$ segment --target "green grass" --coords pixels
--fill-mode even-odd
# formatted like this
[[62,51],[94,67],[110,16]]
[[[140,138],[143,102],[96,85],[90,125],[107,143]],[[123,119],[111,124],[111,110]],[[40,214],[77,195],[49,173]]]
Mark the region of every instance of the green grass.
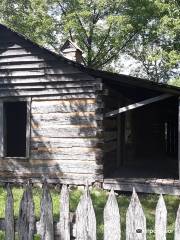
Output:
[[[143,207],[145,215],[146,215],[148,232],[147,236],[147,240],[154,240],[155,238],[154,233],[150,233],[151,230],[154,230],[155,216],[155,210],[159,195],[155,194],[139,194],[139,198]],[[93,188],[91,191],[91,195],[93,203],[95,210],[97,222],[97,232],[98,240],[103,240],[103,210],[107,200],[108,196],[108,192],[100,190]],[[167,229],[171,232],[167,234],[167,240],[173,240],[174,232],[174,226],[175,222],[176,214],[180,201],[179,197],[175,196],[165,195],[164,198],[166,203],[168,214],[168,224]],[[130,201],[131,195],[129,194],[121,194],[117,195],[117,199],[119,206],[121,217],[121,225],[123,237],[123,240],[125,240],[125,218],[127,209]],[[75,211],[81,196],[82,192],[76,188],[72,188],[70,191],[70,211],[73,212]],[[14,214],[15,218],[18,218],[20,200],[22,196],[23,192],[23,188],[13,188],[12,193],[13,191],[14,203]],[[38,220],[40,216],[40,198],[41,200],[42,189],[38,188],[33,188],[33,195],[35,206],[35,215]],[[53,202],[53,210],[54,220],[59,220],[59,194],[57,190],[50,190]],[[0,188],[0,218],[4,218],[5,214],[5,210],[6,192],[3,188]],[[1,230],[0,235],[0,240],[4,240],[4,234]],[[38,240],[40,238],[36,236],[34,239]]]

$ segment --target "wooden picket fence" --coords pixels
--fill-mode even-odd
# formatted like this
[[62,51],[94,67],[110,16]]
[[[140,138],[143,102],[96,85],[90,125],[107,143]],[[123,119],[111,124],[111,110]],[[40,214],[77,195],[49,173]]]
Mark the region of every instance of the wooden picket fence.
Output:
[[[55,224],[53,220],[52,201],[47,182],[43,186],[43,190],[41,202],[41,211],[40,220],[36,223],[34,211],[34,205],[32,193],[32,188],[30,184],[27,184],[22,197],[20,205],[19,216],[17,224],[15,224],[13,209],[13,197],[10,186],[7,186],[7,199],[6,204],[4,225],[3,229],[5,232],[5,240],[15,240],[15,231],[18,232],[19,240],[32,240],[35,233],[39,234],[42,240],[56,240],[54,239],[67,240],[73,239],[82,240],[96,240],[96,218],[91,198],[88,187],[87,186],[80,200],[75,213],[75,221],[73,227],[70,219],[69,200],[69,193],[67,185],[62,186],[60,197],[60,213],[59,222]],[[126,240],[146,240],[146,219],[142,207],[135,190],[133,190],[132,196],[126,215]],[[104,211],[104,240],[120,240],[121,238],[120,216],[119,209],[115,194],[113,190],[111,190]],[[156,208],[155,223],[155,240],[165,240],[166,238],[167,212],[165,203],[162,195],[161,194]],[[180,240],[180,208],[179,206],[175,226],[175,233],[174,240]]]

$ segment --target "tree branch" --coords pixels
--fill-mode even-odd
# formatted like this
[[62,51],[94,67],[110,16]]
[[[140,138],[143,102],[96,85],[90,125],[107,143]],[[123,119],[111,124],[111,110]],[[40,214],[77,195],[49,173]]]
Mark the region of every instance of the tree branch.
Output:
[[110,25],[105,36],[103,40],[101,41],[99,50],[98,51],[93,60],[93,62],[95,62],[98,56],[102,50],[105,44],[108,37],[109,37],[112,26],[112,24],[110,24]]
[[[60,2],[58,2],[59,7],[60,6],[62,13],[66,16],[67,16],[66,11]],[[69,29],[69,33],[71,41],[74,41],[72,34],[72,29]]]
[[76,11],[75,14],[82,29],[87,39],[88,39],[88,35],[86,30],[83,25],[79,16]]
[[[119,51],[114,54],[103,62],[96,65],[96,63],[99,63],[97,62],[96,61],[95,65],[98,69],[98,67],[102,67],[113,60],[113,58],[117,57],[119,54],[119,52],[123,50],[127,45],[135,36],[139,31],[137,31],[131,35],[127,41],[126,39],[126,41],[119,49]],[[107,52],[106,50],[106,56],[113,48],[112,46],[110,49],[109,48]]]

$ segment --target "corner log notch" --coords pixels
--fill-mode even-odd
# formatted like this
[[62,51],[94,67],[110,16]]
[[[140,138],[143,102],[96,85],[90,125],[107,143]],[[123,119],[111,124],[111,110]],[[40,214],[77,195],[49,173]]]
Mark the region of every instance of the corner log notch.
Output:
[[105,114],[105,117],[111,117],[124,112],[135,109],[141,107],[142,107],[149,104],[159,101],[172,97],[172,95],[168,94],[162,94],[162,95],[151,98],[141,101],[137,103],[131,104],[127,106],[119,108],[119,109],[111,111]]

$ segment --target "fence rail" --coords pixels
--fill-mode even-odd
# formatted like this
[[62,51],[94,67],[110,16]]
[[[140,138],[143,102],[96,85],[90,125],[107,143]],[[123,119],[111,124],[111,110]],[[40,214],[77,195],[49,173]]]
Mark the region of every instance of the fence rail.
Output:
[[[44,183],[41,201],[41,211],[40,220],[36,223],[34,211],[34,205],[32,193],[32,188],[30,184],[27,184],[21,200],[18,221],[14,220],[13,211],[13,197],[11,189],[8,184],[7,189],[7,197],[5,213],[5,220],[0,224],[0,228],[5,231],[5,240],[15,240],[15,232],[18,232],[19,240],[32,240],[35,233],[39,234],[42,240],[57,240],[55,239],[66,240],[74,239],[81,240],[96,240],[96,218],[88,186],[86,187],[77,207],[75,214],[75,221],[72,232],[72,221],[70,220],[69,199],[69,191],[66,185],[62,186],[60,197],[60,211],[59,222],[55,223],[53,222],[52,200],[47,183]],[[146,218],[137,194],[134,188],[131,199],[126,215],[126,240],[146,240]],[[111,189],[104,211],[104,240],[121,240],[121,229],[119,208],[114,191]],[[161,194],[157,204],[155,218],[155,240],[166,240],[167,212],[163,196]],[[180,240],[180,207],[179,207],[176,218],[175,227],[174,240]]]

